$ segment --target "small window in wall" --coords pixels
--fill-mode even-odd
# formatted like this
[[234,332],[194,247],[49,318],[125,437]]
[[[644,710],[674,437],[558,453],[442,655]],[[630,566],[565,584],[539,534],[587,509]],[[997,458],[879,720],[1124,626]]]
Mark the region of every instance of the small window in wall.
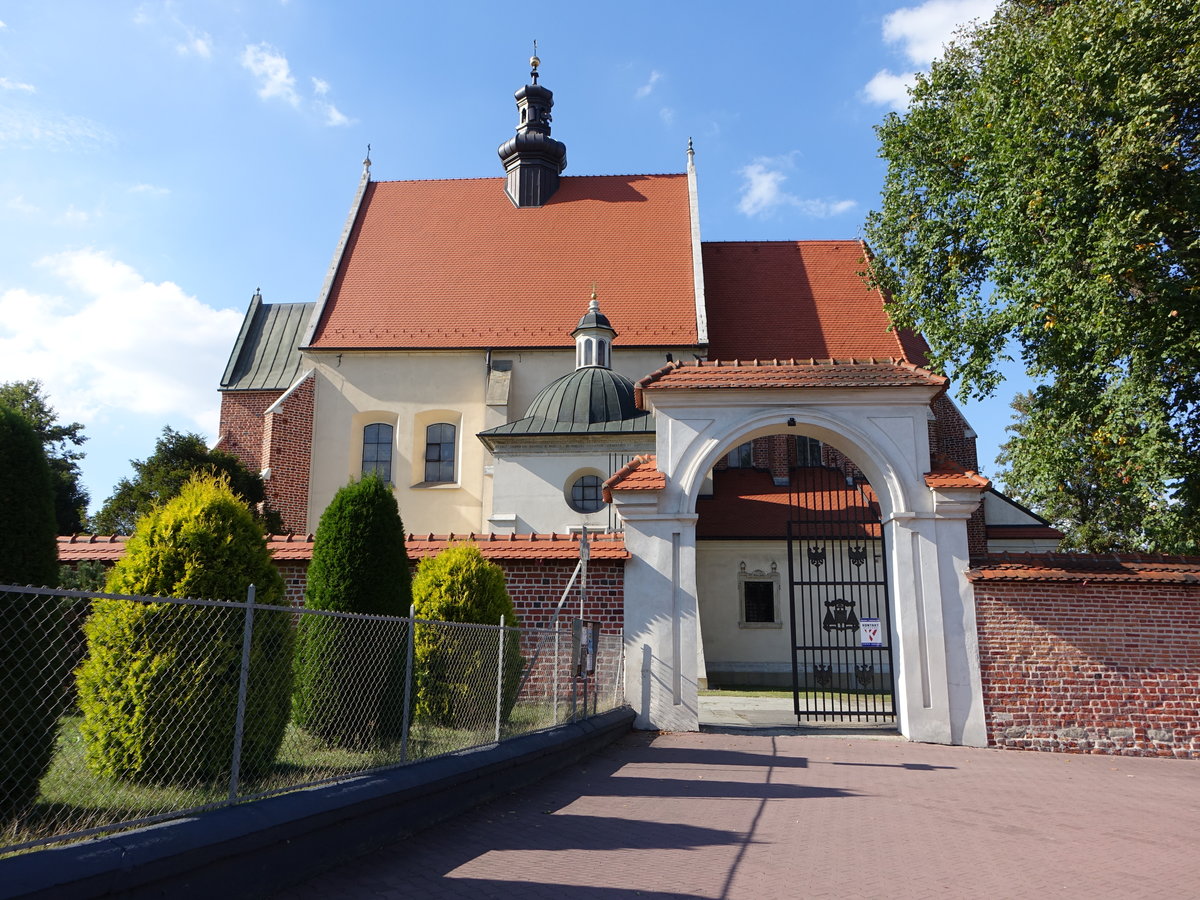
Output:
[[751,468],[753,465],[753,446],[752,442],[747,442],[737,447],[727,455],[727,465],[731,468]]
[[572,484],[570,491],[570,507],[579,513],[591,513],[600,510],[604,504],[602,494],[602,479],[595,475],[583,475]]
[[804,436],[796,436],[797,466],[802,467],[819,467],[823,465],[822,454],[822,446],[819,440]]
[[776,562],[771,562],[769,571],[759,570],[748,571],[745,562],[741,562],[739,568],[739,628],[779,628],[783,626],[779,611],[779,575]]
[[455,481],[455,444],[456,426],[449,423],[437,423],[426,427],[425,467],[424,482],[429,483],[451,483]]
[[385,423],[373,423],[363,427],[362,474],[376,473],[383,481],[391,483],[392,478],[391,470],[393,439],[393,426]]

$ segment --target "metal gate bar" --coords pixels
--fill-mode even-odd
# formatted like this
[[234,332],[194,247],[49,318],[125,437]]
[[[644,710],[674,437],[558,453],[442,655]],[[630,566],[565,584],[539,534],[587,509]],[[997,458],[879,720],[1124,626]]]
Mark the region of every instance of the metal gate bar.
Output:
[[891,722],[895,720],[894,685],[885,549],[877,502],[865,481],[846,476],[841,470],[827,467],[793,469],[787,537],[794,710],[798,720]]

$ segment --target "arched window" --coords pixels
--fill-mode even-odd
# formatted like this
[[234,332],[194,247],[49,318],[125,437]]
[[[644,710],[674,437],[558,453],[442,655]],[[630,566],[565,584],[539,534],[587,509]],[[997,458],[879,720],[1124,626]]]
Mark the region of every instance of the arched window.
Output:
[[363,430],[362,475],[376,473],[383,481],[391,483],[392,478],[391,472],[393,437],[393,426],[385,423],[373,423],[365,426]]
[[602,479],[595,475],[584,475],[577,479],[572,485],[570,493],[570,507],[579,513],[591,513],[600,510],[604,504],[602,496]]
[[426,427],[425,466],[425,475],[424,479],[426,483],[450,483],[455,481],[455,444],[456,426],[449,423],[436,423]]

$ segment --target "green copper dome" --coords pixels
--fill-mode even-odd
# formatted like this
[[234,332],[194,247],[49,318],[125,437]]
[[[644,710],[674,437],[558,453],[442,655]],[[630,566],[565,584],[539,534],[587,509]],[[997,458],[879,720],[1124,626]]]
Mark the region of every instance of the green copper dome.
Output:
[[556,380],[541,390],[526,411],[525,418],[539,418],[566,424],[589,425],[619,421],[636,417],[643,414],[636,406],[634,400],[634,385],[626,378],[610,369],[589,365]]

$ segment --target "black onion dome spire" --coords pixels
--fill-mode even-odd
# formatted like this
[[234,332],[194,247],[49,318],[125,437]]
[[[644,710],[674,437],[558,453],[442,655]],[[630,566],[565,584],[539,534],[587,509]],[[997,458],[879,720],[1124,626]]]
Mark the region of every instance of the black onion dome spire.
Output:
[[538,68],[540,61],[535,54],[531,59],[531,83],[520,88],[515,94],[519,117],[515,135],[500,146],[497,151],[506,171],[506,193],[517,207],[537,207],[545,204],[558,187],[560,174],[566,167],[566,145],[551,137],[551,111],[553,104],[553,93],[538,83]]

